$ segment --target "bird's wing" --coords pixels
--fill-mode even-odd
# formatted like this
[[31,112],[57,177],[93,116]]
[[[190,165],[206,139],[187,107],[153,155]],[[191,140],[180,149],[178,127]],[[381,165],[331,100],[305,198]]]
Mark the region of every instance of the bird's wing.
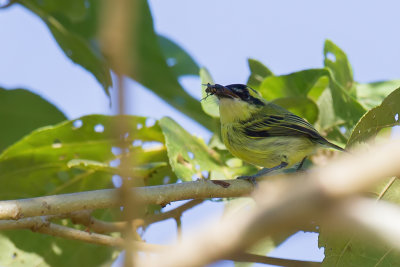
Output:
[[243,129],[246,135],[252,138],[263,138],[267,137],[288,136],[302,136],[307,137],[316,142],[320,143],[324,143],[325,139],[316,131],[312,125],[303,119],[291,113],[284,113],[286,114],[272,115],[265,115],[262,117],[249,121],[243,125]]

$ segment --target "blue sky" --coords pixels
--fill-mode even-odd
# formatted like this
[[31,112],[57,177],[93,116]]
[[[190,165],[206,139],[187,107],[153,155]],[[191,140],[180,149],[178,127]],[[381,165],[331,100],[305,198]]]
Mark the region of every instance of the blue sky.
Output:
[[[275,74],[282,74],[304,69],[322,66],[323,59],[322,52],[324,40],[329,38],[346,52],[353,67],[355,80],[361,82],[394,79],[400,79],[400,70],[398,66],[400,59],[398,24],[399,1],[346,0],[330,1],[311,0],[299,1],[261,1],[211,0],[195,1],[173,0],[167,1],[151,0],[150,3],[154,18],[155,27],[158,32],[174,40],[189,52],[200,65],[208,68],[215,81],[222,84],[237,83],[245,83],[249,74],[246,58],[255,58],[267,65]],[[92,113],[113,114],[113,109],[109,107],[109,101],[92,75],[66,58],[53,39],[45,25],[35,16],[18,5],[0,11],[0,87],[11,88],[21,87],[32,90],[58,106],[70,119]],[[206,140],[210,135],[205,129],[172,109],[137,83],[130,81],[129,113],[159,118],[168,114],[194,134],[202,135]],[[317,249],[316,235],[299,233],[270,255],[296,259],[321,260],[323,256],[322,251]],[[222,203],[209,202],[186,213],[183,218],[184,232],[201,225],[211,217],[215,217],[223,212]],[[168,221],[150,227],[144,237],[150,242],[165,243],[174,238],[174,222]],[[182,84],[191,94],[200,99],[200,84],[198,78],[192,77],[181,78]],[[221,262],[214,266],[231,266],[230,262]]]

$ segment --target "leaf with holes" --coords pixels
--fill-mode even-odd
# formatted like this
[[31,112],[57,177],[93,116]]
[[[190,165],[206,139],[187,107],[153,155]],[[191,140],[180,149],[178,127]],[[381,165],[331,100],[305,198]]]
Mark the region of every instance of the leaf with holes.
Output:
[[191,56],[177,44],[168,38],[164,36],[158,35],[158,39],[160,43],[161,49],[163,53],[167,63],[171,70],[174,72],[177,77],[185,75],[198,75],[200,68]]
[[331,70],[333,78],[339,85],[347,91],[351,91],[353,87],[354,83],[352,70],[349,62],[345,53],[336,45],[330,40],[326,40],[324,47],[324,66]]
[[400,124],[399,116],[400,112],[400,88],[398,88],[385,98],[379,106],[372,109],[365,114],[360,120],[354,129],[349,140],[348,139],[347,147],[350,147],[358,143],[364,142],[373,137],[377,135],[379,131],[385,128],[392,127]]
[[267,67],[260,62],[254,59],[248,59],[248,63],[250,71],[250,75],[247,82],[247,85],[254,89],[258,90],[263,80],[269,76],[272,76],[273,74]]
[[57,123],[66,120],[65,115],[56,107],[38,95],[23,89],[5,90],[7,89],[0,88],[0,123],[2,126],[0,133],[0,152],[8,146],[9,146],[33,130],[48,125]]
[[201,89],[201,93],[202,97],[201,104],[203,111],[210,116],[214,118],[218,118],[220,117],[219,113],[219,109],[218,100],[216,96],[207,94],[205,90],[208,83],[213,84],[214,84],[213,80],[211,76],[211,75],[206,68],[202,68],[200,69]]
[[393,80],[389,81],[385,81],[377,82],[362,84],[356,84],[357,96],[358,101],[362,104],[365,108],[370,109],[379,105],[383,100],[387,96],[393,91],[400,86],[400,80]]
[[165,143],[167,147],[170,164],[177,177],[184,181],[190,181],[194,179],[204,177],[204,172],[216,171],[225,174],[225,178],[231,178],[228,172],[216,151],[209,148],[202,139],[193,136],[186,132],[183,128],[170,118],[164,117],[159,122],[160,126],[165,137]]
[[332,124],[338,124],[339,120],[345,123],[343,125],[348,132],[354,127],[357,122],[366,111],[366,110],[357,100],[355,85],[350,64],[345,53],[330,40],[326,40],[324,47],[324,64],[329,74],[329,83],[335,116],[336,121]]
[[300,97],[298,96],[307,97],[309,93],[314,98],[311,98],[315,100],[321,95],[323,91],[327,86],[327,78],[328,72],[324,69],[309,69],[285,75],[277,76],[269,76],[263,80],[260,86],[259,90],[263,97],[268,100],[272,100],[277,98],[288,97]]
[[[57,125],[45,127],[35,131],[10,147],[0,155],[0,199],[8,199],[37,196],[58,193],[108,188],[112,186],[109,174],[99,174],[94,175],[94,171],[83,171],[75,168],[69,169],[67,163],[74,159],[85,159],[108,163],[118,158],[118,148],[124,141],[130,149],[134,149],[134,143],[138,141],[143,142],[152,141],[162,145],[164,138],[157,123],[152,126],[152,121],[144,117],[128,116],[118,116],[90,115],[71,121],[66,121]],[[123,125],[124,136],[115,136],[116,124]]]

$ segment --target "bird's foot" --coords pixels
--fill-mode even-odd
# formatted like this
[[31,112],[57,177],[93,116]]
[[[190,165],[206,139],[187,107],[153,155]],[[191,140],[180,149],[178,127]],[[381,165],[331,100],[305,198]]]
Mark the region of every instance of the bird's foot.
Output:
[[251,183],[252,185],[257,186],[257,180],[256,182],[257,177],[253,175],[254,176],[239,176],[235,179],[240,179],[245,180]]

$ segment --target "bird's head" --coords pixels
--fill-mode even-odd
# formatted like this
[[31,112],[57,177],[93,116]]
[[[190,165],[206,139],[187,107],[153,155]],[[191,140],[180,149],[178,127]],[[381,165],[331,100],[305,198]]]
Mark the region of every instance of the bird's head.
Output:
[[265,106],[266,102],[259,93],[255,90],[243,84],[233,84],[224,86],[219,84],[210,85],[212,84],[207,83],[206,93],[210,95],[215,95],[219,100],[220,114],[222,123],[248,119],[248,118]]

